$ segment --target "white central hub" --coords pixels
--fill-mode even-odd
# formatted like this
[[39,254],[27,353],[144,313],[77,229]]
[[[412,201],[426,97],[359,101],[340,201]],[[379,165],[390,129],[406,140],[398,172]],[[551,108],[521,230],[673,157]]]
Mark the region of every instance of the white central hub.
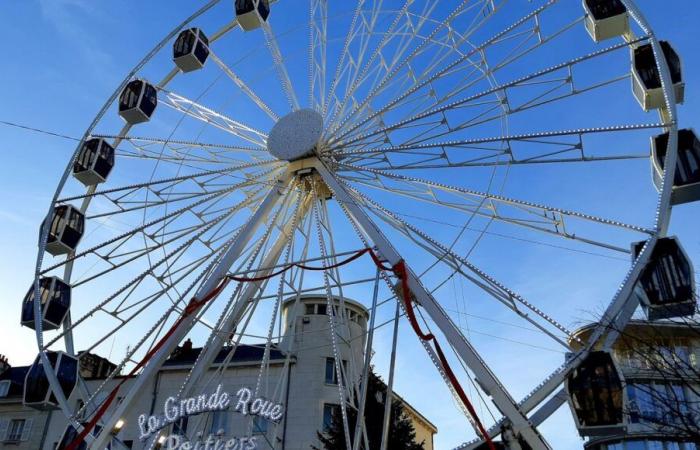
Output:
[[289,114],[279,119],[270,132],[267,141],[267,149],[273,156],[281,160],[292,161],[312,155],[318,144],[323,131],[323,117],[317,112],[310,109],[300,109]]

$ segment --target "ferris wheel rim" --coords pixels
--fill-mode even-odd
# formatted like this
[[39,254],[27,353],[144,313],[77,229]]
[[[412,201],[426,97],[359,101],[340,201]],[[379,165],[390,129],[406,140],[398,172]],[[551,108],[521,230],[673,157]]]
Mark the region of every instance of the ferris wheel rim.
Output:
[[[140,69],[147,62],[171,40],[174,35],[185,27],[199,15],[205,12],[220,1],[214,0],[200,10],[177,27],[140,62],[124,80],[108,100],[82,138],[69,162],[57,189],[46,217],[50,217],[60,193],[70,174],[71,164],[75,159],[84,141],[89,137],[99,121],[113,103],[125,85]],[[672,176],[671,171],[665,170],[663,187],[660,191],[658,204],[656,210],[656,233],[653,239],[657,239],[666,235],[671,208],[670,203],[670,196],[672,188]],[[47,220],[42,227],[34,285],[34,299],[36,334],[41,357],[46,367],[51,367],[44,353],[42,344],[43,336],[40,316],[38,312],[40,301],[38,297],[38,284],[48,232]],[[667,110],[673,120],[663,126],[668,129],[670,134],[669,145],[677,139],[678,125],[675,119],[677,115],[675,98],[669,85],[670,77],[665,59],[656,57],[656,61],[660,69]],[[652,32],[643,16],[632,0],[623,0],[630,10],[634,11],[633,18],[642,29],[649,31],[647,37],[657,52],[660,48],[658,39]],[[639,258],[635,260],[627,276],[645,264],[650,252],[642,252]],[[55,373],[47,374],[52,385],[58,385]],[[118,135],[124,138],[131,127],[127,124]],[[70,417],[67,410],[64,406],[65,398],[62,402],[58,391],[59,402],[66,416]],[[667,158],[675,156],[675,147],[672,152],[667,152]],[[665,167],[674,167],[674,163]],[[73,421],[75,425],[80,425],[77,421]],[[172,79],[170,74],[165,77]],[[534,392],[525,398],[530,398]]]

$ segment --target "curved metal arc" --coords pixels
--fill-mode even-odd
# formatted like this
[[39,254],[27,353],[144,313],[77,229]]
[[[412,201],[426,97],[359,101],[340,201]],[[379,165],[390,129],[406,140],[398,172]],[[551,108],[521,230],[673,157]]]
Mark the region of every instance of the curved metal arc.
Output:
[[647,21],[633,0],[622,0],[633,18],[649,37],[654,53],[657,69],[659,73],[665,101],[665,108],[660,111],[661,120],[668,123],[669,140],[668,141],[664,167],[666,168],[664,172],[662,187],[657,207],[656,229],[660,236],[665,236],[669,225],[671,213],[671,197],[677,161],[678,127],[677,120],[677,108],[672,78],[668,63],[660,44]]

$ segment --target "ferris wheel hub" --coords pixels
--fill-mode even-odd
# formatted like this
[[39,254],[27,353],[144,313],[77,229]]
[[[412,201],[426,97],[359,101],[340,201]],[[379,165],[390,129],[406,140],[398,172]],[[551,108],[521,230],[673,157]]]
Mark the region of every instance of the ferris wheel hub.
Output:
[[323,117],[317,111],[310,109],[300,109],[290,113],[278,120],[270,132],[267,141],[267,149],[273,156],[281,160],[294,161],[312,155],[316,149],[323,132]]

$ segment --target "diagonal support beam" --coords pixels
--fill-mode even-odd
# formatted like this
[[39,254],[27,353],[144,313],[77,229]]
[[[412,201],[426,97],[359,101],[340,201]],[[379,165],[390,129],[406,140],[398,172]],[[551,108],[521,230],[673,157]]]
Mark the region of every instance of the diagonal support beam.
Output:
[[[225,343],[222,332],[233,330],[242,318],[247,307],[256,296],[264,282],[258,281],[249,283],[219,329],[220,333],[214,333],[211,341],[205,348],[192,370],[187,382],[181,391],[180,396],[187,397],[205,374],[210,368],[215,358]],[[266,268],[255,272],[255,276],[264,278],[277,269],[277,263],[294,230],[295,224],[291,221],[286,224],[260,265],[260,267]],[[311,207],[311,199],[307,196],[300,205],[299,217],[304,217]]]
[[[426,289],[412,271],[408,268],[407,273],[409,287],[421,306],[440,329],[460,358],[465,362],[475,375],[485,392],[490,396],[497,407],[510,421],[516,433],[520,433],[530,446],[536,450],[546,450],[551,449],[544,439],[529,421],[527,417],[471,344],[462,334],[436,300]],[[335,177],[318,159],[314,165],[321,177],[334,194],[339,202],[343,203],[356,222],[379,250],[380,255],[392,265],[399,263],[403,259],[380,230]]]

